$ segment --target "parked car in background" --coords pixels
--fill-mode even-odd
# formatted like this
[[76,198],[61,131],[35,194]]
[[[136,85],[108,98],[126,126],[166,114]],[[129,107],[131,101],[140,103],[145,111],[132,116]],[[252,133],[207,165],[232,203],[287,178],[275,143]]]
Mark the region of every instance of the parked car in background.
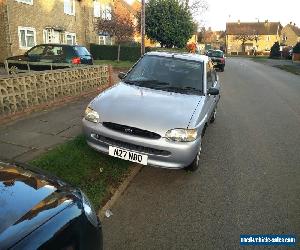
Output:
[[61,180],[39,170],[19,164],[11,164],[0,161],[0,249],[56,249],[63,250],[76,249],[102,249],[102,231],[100,222],[93,208],[85,194],[78,189],[70,186]]
[[207,53],[209,54],[207,54],[211,59],[214,64],[214,67],[219,69],[219,70],[223,72],[225,67],[225,59],[224,52],[220,50],[213,50]]
[[163,52],[149,52],[139,60],[129,72],[119,74],[121,82],[97,96],[87,107],[83,121],[83,127],[88,145],[98,151],[112,156],[142,164],[174,169],[186,168],[194,171],[199,167],[199,163],[202,146],[202,138],[208,124],[215,121],[217,110],[217,105],[220,97],[219,93],[220,85],[211,60],[206,56],[195,54],[178,54]]
[[76,45],[56,44],[42,44],[35,46],[29,50],[23,55],[20,55],[7,58],[8,68],[11,73],[20,71],[24,71],[31,70],[40,71],[54,69],[58,69],[65,68],[80,64],[91,65],[93,64],[93,60],[91,55],[87,49],[83,46]]

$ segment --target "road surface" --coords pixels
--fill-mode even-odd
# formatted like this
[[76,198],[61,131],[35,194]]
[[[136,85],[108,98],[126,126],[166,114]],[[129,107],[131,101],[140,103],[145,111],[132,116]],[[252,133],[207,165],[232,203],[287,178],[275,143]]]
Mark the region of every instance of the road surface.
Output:
[[144,167],[112,209],[113,216],[103,220],[104,242],[105,249],[239,249],[239,234],[296,234],[299,240],[300,231],[300,77],[284,71],[246,59],[228,58],[225,72],[219,72],[222,88],[221,99],[215,124],[209,126],[204,138],[201,168],[196,172],[174,171],[148,167]]

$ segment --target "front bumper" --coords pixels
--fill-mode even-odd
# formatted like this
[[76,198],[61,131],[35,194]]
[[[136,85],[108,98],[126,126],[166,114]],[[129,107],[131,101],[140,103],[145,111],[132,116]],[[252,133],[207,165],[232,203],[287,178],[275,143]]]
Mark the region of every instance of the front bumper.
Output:
[[185,167],[192,163],[199,149],[201,137],[192,142],[174,142],[170,141],[165,138],[155,139],[149,139],[126,134],[109,129],[105,127],[100,123],[96,124],[88,121],[83,118],[83,129],[88,145],[97,151],[108,154],[109,146],[114,146],[143,154],[148,156],[148,161],[147,165],[173,169],[180,169]]

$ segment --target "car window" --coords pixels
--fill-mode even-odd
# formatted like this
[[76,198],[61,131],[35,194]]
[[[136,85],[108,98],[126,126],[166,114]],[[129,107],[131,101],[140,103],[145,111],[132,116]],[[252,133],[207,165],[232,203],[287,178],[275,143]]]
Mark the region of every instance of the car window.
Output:
[[208,54],[208,56],[213,57],[223,57],[223,52],[221,51],[210,51]]
[[28,51],[27,55],[28,54],[30,56],[38,56],[43,55],[44,51],[46,46],[42,45],[41,46],[37,46]]
[[207,82],[207,89],[211,88],[213,85],[214,80],[213,77],[213,71],[212,71],[210,63],[207,63],[206,66]]
[[127,75],[124,81],[130,82],[135,84],[152,88],[158,88],[171,91],[173,90],[176,92],[188,92],[194,90],[199,92],[203,92],[203,63],[198,61],[185,60],[177,58],[171,57],[156,56],[152,55],[145,55],[138,63]]
[[90,55],[89,51],[84,47],[76,46],[74,48],[78,55],[81,56],[90,56]]
[[56,46],[48,45],[45,50],[43,55],[46,57],[56,57],[63,56],[64,53],[63,48],[62,46]]

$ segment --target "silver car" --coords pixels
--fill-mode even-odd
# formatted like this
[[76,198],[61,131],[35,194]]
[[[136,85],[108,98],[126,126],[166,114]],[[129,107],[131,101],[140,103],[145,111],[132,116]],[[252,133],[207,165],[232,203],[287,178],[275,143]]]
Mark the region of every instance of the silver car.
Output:
[[148,52],[128,72],[119,74],[121,82],[101,93],[88,105],[83,120],[83,130],[89,146],[98,151],[112,156],[146,165],[156,166],[173,169],[187,168],[195,171],[199,166],[199,161],[202,145],[202,138],[208,124],[214,122],[216,116],[220,85],[211,60],[206,56],[191,54],[178,54],[163,52]]

